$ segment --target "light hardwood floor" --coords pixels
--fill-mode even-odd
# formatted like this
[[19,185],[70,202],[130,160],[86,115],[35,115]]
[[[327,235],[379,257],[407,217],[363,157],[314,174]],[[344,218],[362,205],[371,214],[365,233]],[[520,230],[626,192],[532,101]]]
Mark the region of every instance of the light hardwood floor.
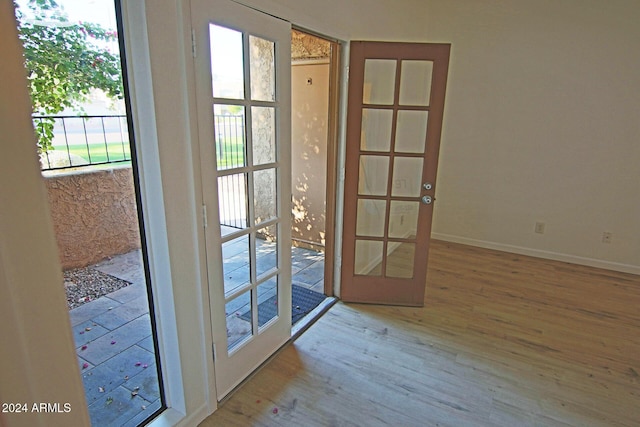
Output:
[[337,303],[328,313],[252,378],[200,426],[631,426],[640,426],[640,276],[631,275],[454,244],[434,241],[431,250],[425,308],[385,307]]

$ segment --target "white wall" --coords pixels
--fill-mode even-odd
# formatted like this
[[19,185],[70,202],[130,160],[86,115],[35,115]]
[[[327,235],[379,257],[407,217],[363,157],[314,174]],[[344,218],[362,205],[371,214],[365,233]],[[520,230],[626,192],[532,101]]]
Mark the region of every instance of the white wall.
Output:
[[[26,74],[22,65],[21,46],[18,40],[12,2],[0,2],[0,82],[0,120],[2,155],[3,162],[0,172],[0,333],[2,340],[0,347],[0,404],[27,403],[26,413],[0,412],[0,426],[55,426],[88,425],[89,419],[69,321],[61,271],[45,190],[35,150],[35,137],[30,117],[31,107],[27,89]],[[59,404],[62,413],[40,413],[33,410],[33,403]]]
[[[640,108],[640,57],[637,53],[640,36],[640,4],[634,1],[615,1],[430,0],[425,38],[431,41],[452,43],[452,50],[440,161],[433,236],[450,240],[632,272],[640,273]],[[535,221],[546,222],[545,234],[534,234]],[[601,243],[603,231],[614,233],[611,244]]]
[[424,41],[425,21],[425,1],[421,0],[311,0],[235,0],[238,2],[287,20],[297,26],[342,40],[354,40],[361,39],[395,41]]
[[[205,272],[201,264],[203,247],[200,234],[198,169],[196,141],[190,138],[195,126],[192,93],[193,85],[189,55],[189,2],[185,0],[156,0],[147,2],[148,8],[136,1],[125,1],[125,12],[146,15],[147,22],[135,21],[130,24],[136,33],[130,44],[142,47],[145,33],[150,39],[148,49],[138,49],[129,59],[139,66],[132,66],[138,78],[133,90],[146,95],[138,100],[139,144],[142,152],[157,152],[140,160],[147,170],[142,177],[144,189],[162,186],[162,195],[148,194],[143,197],[155,208],[147,213],[156,231],[147,236],[152,241],[166,239],[169,244],[167,254],[151,261],[153,271],[166,271],[166,275],[158,275],[162,300],[173,292],[176,313],[160,312],[160,330],[173,329],[179,339],[164,342],[163,356],[180,359],[182,363],[165,366],[166,375],[184,383],[184,394],[179,387],[170,387],[169,400],[182,414],[174,413],[170,421],[194,424],[212,408],[211,357],[206,337],[210,334],[209,318],[205,310],[207,289],[202,282]],[[24,203],[14,204],[10,213],[7,204],[2,203],[1,267],[1,287],[17,292],[3,299],[3,337],[16,345],[3,347],[0,361],[3,365],[2,400],[69,401],[73,406],[72,416],[59,419],[62,425],[84,425],[88,423],[83,390],[77,368],[62,287],[55,289],[61,282],[56,250],[35,155],[23,141],[31,137],[27,92],[16,91],[23,97],[20,109],[12,93],[2,93],[3,147],[7,153],[16,148],[5,168],[0,169],[3,179],[2,193],[20,194]],[[415,11],[392,15],[391,5],[362,1],[344,6],[337,0],[326,3],[291,1],[270,3],[253,2],[300,25],[342,38],[359,37],[375,37],[391,39],[418,39],[422,29],[418,27]],[[15,55],[16,43],[13,22],[6,22],[13,15],[9,2],[2,2],[2,52],[3,91],[21,88],[21,62]],[[1,418],[5,425],[39,425],[31,418]],[[361,19],[361,10],[367,10],[369,18]],[[32,269],[33,259],[37,259],[39,269]],[[45,425],[57,425],[49,416]]]
[[[168,343],[178,349],[183,364],[173,369],[181,371],[184,390],[185,425],[196,423],[206,411],[215,405],[215,392],[212,380],[210,319],[206,304],[208,300],[200,207],[202,203],[201,184],[199,180],[199,156],[192,61],[190,50],[190,12],[188,0],[147,0],[145,4],[146,27],[144,31],[148,37],[148,75],[141,69],[136,86],[147,86],[153,89],[152,98],[148,95],[139,100],[140,116],[153,116],[140,118],[143,133],[155,133],[155,138],[139,139],[138,144],[157,147],[159,174],[154,183],[142,184],[152,187],[161,182],[171,277],[176,309],[178,343]],[[339,38],[366,38],[418,40],[423,31],[416,7],[421,2],[410,0],[402,1],[410,6],[397,13],[398,2],[388,3],[361,1],[345,4],[337,0],[318,2],[289,0],[285,1],[253,1],[254,7],[288,19],[295,24]],[[132,55],[130,60],[144,63],[144,48]],[[134,44],[144,43],[136,34]],[[137,32],[144,27],[132,23]],[[134,5],[140,4],[132,0],[127,4]],[[367,11],[366,17],[361,15],[363,10]]]
[[[386,2],[360,0],[326,2],[274,0],[239,0],[241,2],[285,18],[298,25],[338,38],[441,42],[452,43],[452,49],[433,229],[434,237],[471,244],[631,272],[640,273],[640,167],[640,146],[637,142],[640,99],[634,95],[640,86],[640,57],[634,54],[640,35],[640,5],[630,0],[599,1],[445,0]],[[536,220],[546,223],[545,234],[533,233]],[[603,231],[614,233],[612,243],[604,245],[601,241]]]
[[[640,180],[638,73],[640,60],[635,53],[640,34],[638,5],[632,1],[554,1],[428,0],[382,1],[241,0],[308,29],[341,38],[447,42],[453,43],[438,187],[434,234],[467,242],[605,264],[613,268],[639,268],[640,241],[638,187]],[[150,186],[162,182],[172,281],[176,295],[179,343],[166,343],[181,351],[183,376],[187,389],[185,410],[193,425],[207,409],[210,359],[204,336],[208,333],[203,303],[202,243],[199,235],[198,196],[196,141],[191,138],[194,127],[191,72],[189,63],[188,0],[156,0],[147,2],[151,80],[138,83],[152,85],[154,99],[148,98],[155,113],[157,140],[140,141],[158,147],[161,176]],[[3,189],[23,196],[25,202],[11,208],[2,203],[0,281],[3,291],[12,283],[26,286],[0,312],[5,317],[12,306],[16,317],[3,325],[3,338],[16,343],[15,352],[3,354],[2,402],[8,400],[4,392],[14,386],[41,399],[67,398],[78,403],[82,392],[69,330],[63,327],[66,309],[62,290],[36,294],[44,282],[55,286],[56,253],[35,159],[21,144],[28,135],[28,113],[24,95],[19,108],[12,93],[0,96],[3,146],[17,149],[1,172]],[[11,23],[6,25],[8,2],[1,2],[2,91],[21,86],[15,73],[19,61],[4,50],[7,45],[15,49]],[[20,355],[32,352],[32,346],[49,350],[33,356],[35,361],[46,355],[55,368],[35,363],[20,367]],[[37,308],[41,316],[15,330],[10,327]],[[534,221],[547,222],[545,235],[532,234]],[[604,229],[614,234],[610,246],[599,243]],[[87,413],[78,409],[74,414],[80,418],[65,425],[82,425]],[[14,146],[4,141],[14,131],[18,137]],[[23,291],[42,296],[26,302]],[[31,256],[38,258],[40,269],[31,269]],[[30,373],[37,383],[18,383]],[[16,369],[6,381],[7,365]],[[6,425],[22,425],[17,421],[4,419]]]

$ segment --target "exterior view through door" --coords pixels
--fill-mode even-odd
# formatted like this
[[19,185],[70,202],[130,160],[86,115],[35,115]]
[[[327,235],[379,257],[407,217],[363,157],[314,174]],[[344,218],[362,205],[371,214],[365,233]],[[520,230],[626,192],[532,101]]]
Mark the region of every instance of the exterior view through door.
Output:
[[[291,24],[228,0],[192,0],[192,21],[204,227],[217,395],[220,400],[288,340],[291,335],[291,61]],[[351,52],[345,193],[345,233],[343,247],[342,296],[344,300],[419,305],[423,300],[432,206],[449,52],[449,45],[352,42]],[[242,121],[241,131],[236,131],[235,119]]]
[[352,42],[349,77],[343,252],[341,298],[345,301],[420,306],[424,304],[426,273],[436,179],[437,164],[442,123],[450,44],[434,44],[369,42]]
[[[291,334],[291,248],[290,97],[291,28],[289,23],[226,0],[193,0],[192,5],[199,133],[208,279],[209,284],[217,394],[220,400],[289,339]],[[242,132],[236,132],[235,119],[243,123]]]

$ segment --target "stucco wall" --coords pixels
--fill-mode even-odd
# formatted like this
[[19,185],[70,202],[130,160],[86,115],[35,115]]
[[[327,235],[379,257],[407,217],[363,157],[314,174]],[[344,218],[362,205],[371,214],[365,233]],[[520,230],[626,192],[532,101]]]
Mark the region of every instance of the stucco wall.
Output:
[[131,167],[118,167],[112,169],[82,172],[46,173],[45,180],[60,258],[63,269],[83,267],[94,263],[111,256],[127,252],[140,247],[140,239],[132,172]]
[[293,200],[292,239],[317,245],[316,250],[325,246],[325,216],[328,120],[329,63],[315,64],[298,63],[292,67],[292,185]]
[[331,52],[331,44],[327,41],[315,36],[295,30],[292,30],[291,51],[292,60],[319,59],[329,59]]

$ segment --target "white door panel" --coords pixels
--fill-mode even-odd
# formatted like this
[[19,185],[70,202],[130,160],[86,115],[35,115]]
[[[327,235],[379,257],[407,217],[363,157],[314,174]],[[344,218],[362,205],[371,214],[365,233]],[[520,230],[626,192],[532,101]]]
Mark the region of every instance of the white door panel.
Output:
[[291,325],[290,201],[291,197],[290,158],[290,24],[227,0],[192,0],[192,27],[194,31],[198,126],[203,193],[208,225],[205,229],[211,316],[215,354],[216,385],[219,399],[223,397],[290,338]]

